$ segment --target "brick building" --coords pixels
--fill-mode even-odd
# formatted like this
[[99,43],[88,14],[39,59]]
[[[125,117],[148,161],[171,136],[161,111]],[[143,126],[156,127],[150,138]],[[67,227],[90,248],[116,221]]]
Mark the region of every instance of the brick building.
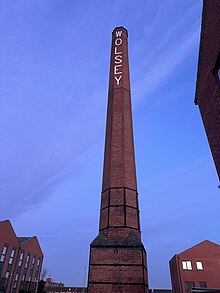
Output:
[[50,293],[71,293],[69,292],[74,293],[87,293],[87,288],[85,287],[71,287],[67,286],[61,287],[51,286],[53,287],[47,287],[45,292]]
[[[202,242],[178,254],[174,255],[170,262],[170,270],[172,286],[172,293],[186,293],[191,292],[190,290],[195,287],[205,290],[209,288],[220,288],[220,247],[219,245],[207,240]],[[198,288],[197,291],[192,292],[199,292]],[[209,292],[208,290],[203,292]]]
[[54,287],[61,288],[65,286],[64,283],[60,282],[56,282],[52,281],[52,277],[50,276],[49,275],[46,279],[45,283],[45,287],[48,288]]
[[57,282],[53,281],[51,276],[48,276],[46,279],[45,285],[44,288],[44,292],[51,293],[67,293],[71,292],[80,293],[87,293],[87,287],[65,286],[63,282]]
[[87,293],[87,288],[85,287],[73,287],[65,286],[63,287],[50,287],[46,288],[46,291],[44,292],[51,293],[71,293],[69,292],[74,293]]
[[172,293],[172,290],[166,289],[149,289],[149,293]]
[[220,289],[211,289],[207,288],[209,289],[203,288],[193,288],[192,290],[191,288],[191,293],[220,293]]
[[6,293],[29,292],[36,292],[37,284],[39,280],[42,264],[43,258],[43,254],[36,236],[30,237],[17,237],[11,224],[9,220],[0,221],[0,293],[6,292]]
[[199,108],[212,154],[219,178],[220,180],[220,28],[220,0],[203,0],[203,9],[201,34],[197,79],[195,103],[199,106]]
[[111,293],[115,292],[128,293],[148,293],[148,278],[146,258],[146,252],[141,240],[138,198],[136,176],[132,122],[129,68],[128,55],[128,37],[127,30],[122,27],[116,27],[112,33],[112,44],[110,64],[110,72],[107,116],[104,161],[100,217],[99,234],[90,245],[90,254],[88,284],[88,293]]
[[199,288],[193,288],[192,290],[191,288],[191,293],[220,293],[220,289],[213,289]]

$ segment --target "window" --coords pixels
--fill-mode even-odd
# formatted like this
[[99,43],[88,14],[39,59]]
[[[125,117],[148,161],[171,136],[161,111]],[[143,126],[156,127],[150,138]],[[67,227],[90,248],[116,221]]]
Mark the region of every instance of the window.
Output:
[[25,266],[26,269],[28,266],[30,255],[27,255]]
[[32,268],[33,268],[35,263],[36,257],[33,257],[32,262]]
[[28,278],[27,290],[29,290],[31,286],[31,274]]
[[24,288],[26,275],[24,274],[23,273],[22,279],[20,285],[20,289]]
[[220,83],[220,68],[219,68],[216,74],[217,77]]
[[34,266],[36,258],[37,257],[33,257],[32,259],[31,270],[31,275],[33,272]]
[[8,246],[4,245],[0,259],[1,263],[2,261],[3,263],[7,252]]
[[197,270],[203,270],[203,265],[202,261],[198,261],[197,260],[196,265]]
[[5,277],[7,280],[9,277],[10,273],[11,272],[7,271]]
[[17,286],[19,276],[18,272],[15,277],[15,279],[13,287],[15,289]]
[[212,73],[214,74],[217,80],[217,81],[219,84],[220,86],[220,52],[219,54],[216,61],[214,68]]
[[8,270],[5,275],[5,276],[2,286],[4,289],[7,285],[7,283],[10,276],[10,272]]
[[191,261],[182,261],[182,266],[183,270],[192,270],[192,265]]
[[193,281],[186,281],[185,284],[186,292],[191,292],[191,289],[195,287],[195,282]]
[[35,276],[34,281],[34,283],[32,285],[34,290],[35,288],[36,290],[36,284],[37,286],[36,282],[37,284],[37,278]]
[[10,259],[9,260],[9,264],[12,264],[14,257],[16,249],[15,251],[14,247],[11,252]]
[[21,252],[19,260],[19,262],[18,266],[20,267],[22,264],[22,262],[24,254],[25,253]]
[[37,276],[39,271],[40,263],[40,259],[38,259],[37,264],[35,275]]
[[207,285],[205,281],[200,281],[199,284],[200,284],[200,288],[207,288]]

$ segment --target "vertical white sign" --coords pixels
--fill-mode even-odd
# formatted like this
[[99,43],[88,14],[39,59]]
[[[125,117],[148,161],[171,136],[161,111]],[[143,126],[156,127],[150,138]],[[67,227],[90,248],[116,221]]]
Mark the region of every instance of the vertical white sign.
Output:
[[116,84],[117,86],[120,85],[120,82],[122,78],[122,72],[121,70],[123,58],[122,60],[122,51],[119,51],[118,45],[119,47],[122,43],[123,42],[122,37],[122,31],[116,31],[116,35],[114,51],[114,77],[116,81]]

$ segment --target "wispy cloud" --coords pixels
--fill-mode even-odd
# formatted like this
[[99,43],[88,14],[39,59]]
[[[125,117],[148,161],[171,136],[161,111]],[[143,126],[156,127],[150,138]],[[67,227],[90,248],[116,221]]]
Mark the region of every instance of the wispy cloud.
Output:
[[[157,89],[166,83],[170,77],[177,67],[195,47],[198,43],[199,33],[199,24],[197,23],[192,27],[191,31],[184,34],[178,41],[174,43],[174,42],[170,44],[169,48],[161,52],[160,56],[154,56],[152,63],[148,67],[140,80],[134,84],[134,97],[139,101],[144,98],[150,93]],[[167,33],[170,34],[170,32]]]
[[[41,131],[42,124],[38,125],[37,113],[32,117],[32,121],[39,129],[39,133],[33,137],[34,141],[30,141],[26,140],[24,145],[23,141],[16,141],[16,136],[13,137],[13,132],[6,135],[9,142],[5,151],[5,155],[1,159],[1,163],[0,176],[3,183],[0,188],[2,194],[6,194],[8,199],[1,203],[0,208],[1,217],[9,217],[16,216],[33,207],[39,204],[43,204],[54,191],[57,186],[65,180],[71,180],[78,177],[85,171],[86,167],[83,157],[86,152],[88,152],[100,136],[101,126],[103,123],[101,116],[96,120],[96,111],[99,111],[99,107],[103,106],[99,98],[100,94],[96,94],[89,99],[93,104],[93,111],[89,105],[82,107],[81,115],[74,116],[72,120],[67,119],[61,120],[57,119],[54,125],[58,133],[51,133],[49,129],[48,124],[44,126],[45,137]],[[31,129],[24,128],[23,130],[28,136]],[[34,144],[35,139],[38,139],[38,144]],[[15,140],[17,145],[12,145]]]

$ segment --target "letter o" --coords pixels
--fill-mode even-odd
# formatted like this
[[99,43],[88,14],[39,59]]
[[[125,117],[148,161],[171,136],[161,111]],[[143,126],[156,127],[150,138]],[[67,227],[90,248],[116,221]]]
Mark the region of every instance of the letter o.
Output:
[[119,46],[120,45],[122,44],[122,39],[121,38],[117,38],[115,41],[115,45]]

